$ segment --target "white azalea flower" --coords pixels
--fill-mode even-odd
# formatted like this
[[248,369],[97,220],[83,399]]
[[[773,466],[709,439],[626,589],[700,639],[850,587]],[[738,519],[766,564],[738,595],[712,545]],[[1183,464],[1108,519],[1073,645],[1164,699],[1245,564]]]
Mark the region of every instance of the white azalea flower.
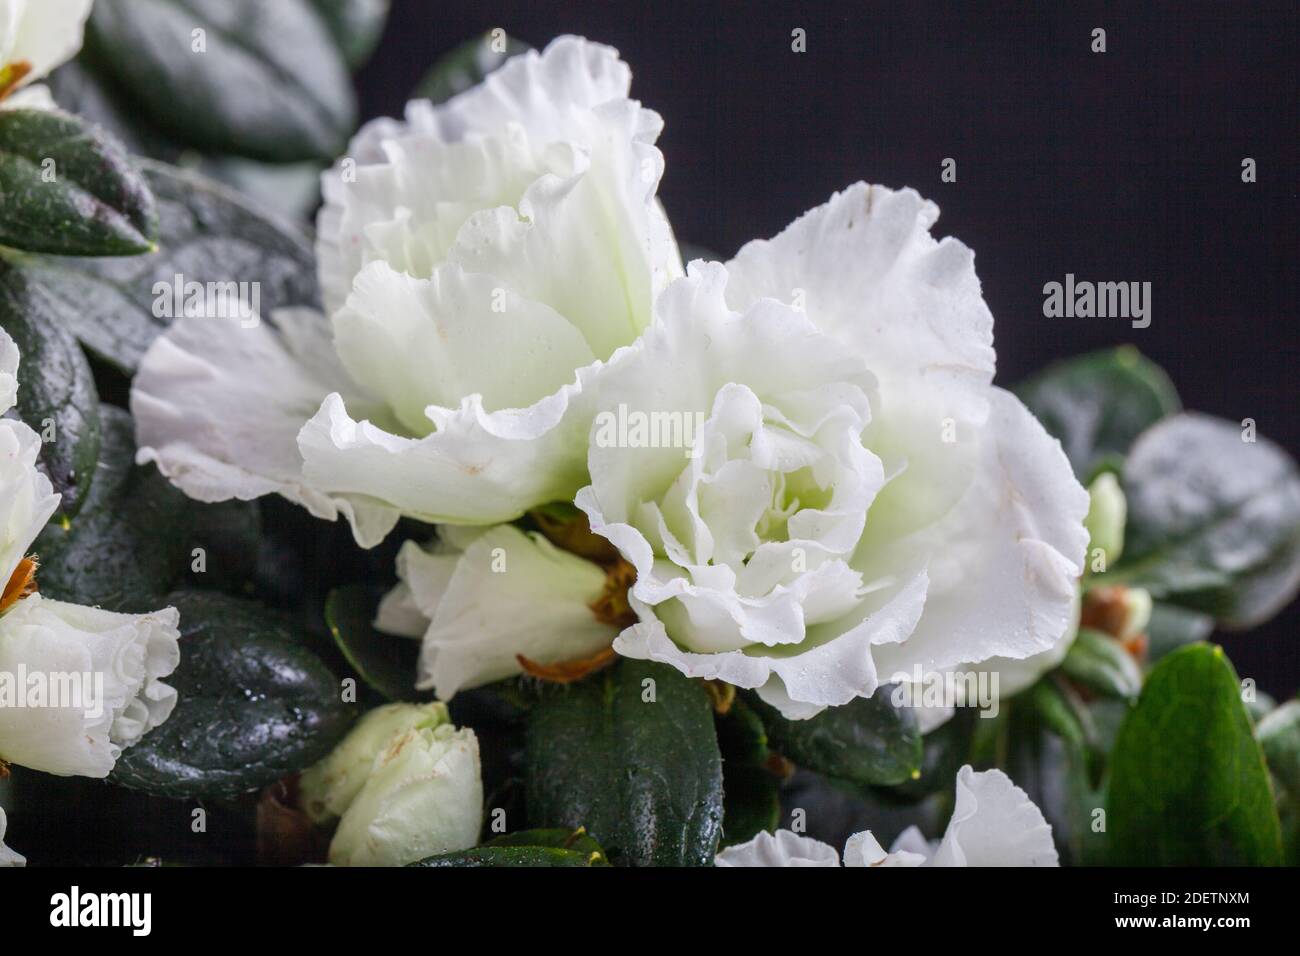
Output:
[[[953,867],[1059,866],[1059,857],[1051,836],[1051,828],[1036,805],[999,769],[976,773],[968,764],[957,773],[955,809],[942,838],[928,843],[916,826],[903,831],[887,854],[869,830],[852,835],[843,850],[845,867],[901,867],[920,866]],[[720,866],[837,866],[840,860],[831,846],[784,829],[775,834],[761,833],[751,841],[721,852],[715,861]]]
[[75,55],[81,47],[85,24],[94,0],[0,0],[0,108],[26,108],[51,109],[54,105],[46,87],[29,85]]
[[395,735],[377,756],[363,786],[344,811],[329,849],[329,862],[342,866],[401,866],[441,853],[467,849],[477,844],[482,818],[483,793],[478,743],[474,731],[444,723],[434,727],[417,727]]
[[291,329],[237,330],[197,318],[180,320],[146,353],[132,390],[141,452],[190,495],[208,500],[279,492],[326,517],[346,513],[361,544],[376,544],[400,513],[435,522],[493,525],[550,501],[569,500],[585,480],[586,440],[593,410],[584,394],[614,351],[632,342],[651,321],[653,297],[681,269],[679,254],[655,194],[664,163],[654,144],[663,122],[629,97],[630,73],[613,49],[566,36],[535,52],[513,58],[480,85],[442,104],[411,103],[405,121],[380,120],[362,129],[344,160],[322,178],[325,201],[318,223],[318,266],[329,321],[296,321]]
[[[35,563],[26,552],[60,502],[46,477],[35,468],[41,441],[37,434],[19,420],[0,418],[0,578],[7,583],[0,598],[0,759],[57,775],[107,776],[122,751],[169,717],[177,696],[162,680],[179,664],[177,611],[172,607],[148,614],[123,614],[46,599],[34,591]],[[16,396],[19,353],[11,338],[0,329],[0,414],[9,410]],[[70,688],[75,680],[79,689],[58,697],[52,689],[57,681]],[[32,688],[46,686],[43,698]]]
[[18,867],[25,866],[26,861],[24,857],[5,845],[4,840],[7,828],[7,818],[4,808],[0,806],[0,867]]
[[604,594],[606,575],[597,565],[558,548],[542,536],[505,525],[486,529],[443,528],[440,541],[432,552],[407,541],[398,556],[399,585],[382,601],[375,626],[387,632],[423,638],[417,687],[434,689],[440,699],[449,699],[460,691],[523,673],[519,655],[543,665],[586,659],[609,646],[617,631],[596,617],[593,607]]
[[588,463],[592,484],[575,498],[597,532],[610,540],[638,572],[629,600],[641,619],[614,642],[620,654],[670,663],[686,674],[748,687],[795,720],[872,693],[883,680],[921,668],[928,673],[995,657],[1022,659],[1054,647],[1066,631],[1087,541],[1082,522],[1089,503],[1059,446],[1014,396],[992,385],[991,318],[982,301],[969,250],[952,240],[936,243],[927,232],[938,211],[914,193],[857,185],[799,220],[774,241],[748,244],[728,267],[697,263],[658,300],[658,322],[635,347],[614,357],[595,389],[600,407],[653,416],[702,416],[690,457],[660,441],[627,448],[594,436]]

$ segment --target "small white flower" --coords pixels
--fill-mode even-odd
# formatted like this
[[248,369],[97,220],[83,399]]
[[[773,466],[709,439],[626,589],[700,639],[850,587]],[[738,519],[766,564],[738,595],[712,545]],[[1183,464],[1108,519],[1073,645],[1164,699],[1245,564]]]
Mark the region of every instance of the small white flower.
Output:
[[[869,830],[851,835],[844,849],[844,865],[851,867],[931,866],[946,867],[1059,866],[1059,859],[1049,827],[1035,803],[999,769],[976,773],[968,764],[957,773],[955,809],[942,838],[928,843],[915,826],[900,835],[887,854]],[[719,866],[836,866],[840,862],[833,847],[784,829],[774,834],[762,833],[747,843],[726,849],[715,860]]]
[[26,861],[24,857],[5,845],[4,840],[7,828],[7,818],[4,808],[0,806],[0,867],[18,867],[25,866]]
[[0,0],[0,108],[25,108],[48,109],[54,106],[46,87],[29,85],[75,55],[81,47],[85,24],[94,0]]
[[318,223],[319,275],[329,320],[298,317],[276,329],[237,331],[201,317],[180,319],[145,355],[132,389],[141,460],[152,460],[187,493],[206,500],[279,492],[323,517],[347,514],[360,544],[374,545],[401,514],[429,521],[480,525],[512,520],[533,506],[570,498],[585,481],[586,440],[593,411],[584,394],[614,351],[634,341],[651,320],[653,297],[682,270],[677,248],[655,195],[664,161],[654,144],[663,122],[629,97],[630,73],[613,49],[566,36],[546,48],[513,58],[480,85],[436,107],[420,100],[409,105],[406,123],[382,119],[363,128],[340,163],[322,177],[325,202]]
[[[46,599],[30,590],[37,567],[26,552],[60,502],[46,477],[35,468],[41,442],[39,436],[21,421],[0,418],[0,580],[7,582],[0,603],[0,759],[57,775],[107,776],[123,749],[168,718],[176,702],[176,692],[161,680],[174,671],[179,661],[177,611],[170,607],[148,614],[123,614]],[[10,337],[0,328],[0,415],[11,407],[17,392],[18,350]],[[65,696],[56,696],[50,689],[57,681]],[[42,685],[48,688],[42,698],[32,687]]]
[[629,598],[641,621],[621,634],[614,647],[624,655],[669,663],[689,676],[719,679],[753,689],[793,720],[871,693],[892,675],[936,671],[995,657],[1022,659],[1055,647],[1067,630],[1087,538],[1082,522],[1089,503],[1059,446],[1014,396],[992,385],[991,318],[980,296],[969,250],[952,240],[936,242],[927,233],[938,211],[910,190],[898,192],[858,184],[797,221],[773,241],[748,244],[728,267],[697,263],[657,301],[658,321],[635,346],[616,355],[594,388],[599,408],[704,417],[690,455],[658,442],[629,447],[594,440],[587,460],[592,483],[575,498],[592,523],[637,570]]
[[606,574],[596,565],[560,549],[540,535],[506,525],[485,529],[442,528],[440,540],[432,552],[406,541],[398,557],[399,584],[382,602],[375,625],[386,632],[423,638],[417,687],[434,689],[439,699],[449,699],[458,692],[522,673],[519,655],[543,665],[588,658],[610,644],[617,631],[596,618],[592,608],[604,592]]
[[473,731],[442,723],[435,726],[421,725],[392,735],[375,758],[363,785],[343,812],[329,851],[329,862],[342,866],[402,866],[433,855],[467,849],[477,844],[482,817],[483,794],[478,743]]

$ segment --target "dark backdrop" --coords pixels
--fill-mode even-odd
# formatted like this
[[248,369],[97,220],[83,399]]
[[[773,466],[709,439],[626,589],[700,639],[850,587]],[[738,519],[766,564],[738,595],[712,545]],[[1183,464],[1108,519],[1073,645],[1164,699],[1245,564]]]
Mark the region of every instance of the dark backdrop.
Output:
[[[955,235],[975,250],[986,299],[994,315],[1000,383],[1011,384],[1055,358],[1129,341],[1168,370],[1188,407],[1235,420],[1254,418],[1261,434],[1300,454],[1300,420],[1295,413],[1297,282],[1300,19],[1297,4],[974,4],[825,3],[779,10],[772,6],[507,2],[503,0],[396,0],[379,52],[359,76],[363,116],[399,115],[408,94],[431,62],[460,42],[498,25],[536,47],[562,32],[578,33],[616,46],[633,69],[633,95],[664,115],[667,170],[660,192],[679,238],[729,257],[748,239],[773,235],[800,213],[856,180],[916,188],[943,209],[936,235]],[[1099,281],[1151,281],[1152,325],[1136,331],[1123,319],[1043,318],[1042,286],[1067,274]],[[1239,670],[1276,695],[1294,694],[1300,681],[1300,608],[1295,605],[1260,630],[1222,638]],[[957,160],[957,183],[939,179],[944,157]],[[1241,182],[1244,157],[1257,160],[1257,183]],[[1106,29],[1107,52],[1091,53],[1091,31]],[[791,30],[806,30],[807,53],[791,52]]]

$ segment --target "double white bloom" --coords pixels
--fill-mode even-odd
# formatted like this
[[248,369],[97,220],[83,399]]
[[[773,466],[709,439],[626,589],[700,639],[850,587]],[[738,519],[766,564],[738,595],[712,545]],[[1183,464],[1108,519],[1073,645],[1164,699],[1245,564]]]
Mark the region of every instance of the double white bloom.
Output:
[[590,383],[616,348],[630,344],[651,321],[653,296],[681,271],[679,254],[655,195],[664,160],[654,145],[663,121],[627,97],[631,74],[613,50],[575,38],[560,38],[544,51],[515,57],[479,86],[438,107],[412,102],[405,122],[377,120],[360,131],[345,158],[322,178],[326,202],[319,219],[318,256],[322,295],[331,319],[298,309],[248,330],[202,317],[183,318],[145,355],[131,395],[143,460],[152,460],[188,494],[208,501],[278,492],[324,518],[347,514],[360,544],[377,544],[401,515],[454,524],[487,524],[515,519],[533,506],[571,498],[584,483]]
[[[887,854],[869,830],[851,835],[844,848],[843,865],[851,867],[899,867],[922,866],[951,867],[1059,866],[1059,860],[1049,827],[1035,803],[1000,770],[974,772],[968,764],[957,773],[955,809],[942,839],[927,842],[917,827],[910,827],[901,834]],[[725,849],[715,858],[718,867],[840,867],[840,856],[832,846],[782,829],[774,834],[763,832],[749,842]]]
[[[0,759],[57,775],[107,776],[122,751],[168,718],[176,702],[176,692],[161,680],[179,665],[178,615],[174,607],[136,616],[46,599],[31,589],[36,564],[26,556],[31,544],[58,506],[59,498],[35,464],[42,439],[20,420],[0,418],[0,580],[7,582],[0,602]],[[17,391],[18,348],[8,334],[0,329],[0,415],[13,407]],[[33,687],[45,688],[38,697]]]
[[992,319],[982,301],[970,251],[952,239],[936,243],[928,234],[938,210],[908,189],[898,192],[859,184],[806,215],[772,241],[751,243],[727,266],[697,265],[659,300],[658,322],[634,349],[618,355],[599,385],[599,404],[706,414],[692,459],[671,448],[589,449],[590,486],[576,498],[592,523],[638,570],[630,598],[641,622],[622,633],[614,645],[624,655],[668,662],[687,674],[751,688],[792,719],[869,694],[893,674],[937,671],[994,657],[1023,658],[1052,648],[1066,631],[1088,537],[1081,524],[1089,504],[1060,447],[1015,397],[993,385]]
[[[966,246],[929,236],[939,210],[913,192],[857,184],[802,217],[773,240],[749,243],[729,264],[695,263],[686,278],[657,200],[659,117],[627,98],[631,76],[612,49],[565,37],[538,53],[514,58],[481,85],[439,107],[413,102],[405,122],[379,121],[364,128],[339,166],[325,177],[318,254],[328,321],[302,310],[277,314],[274,325],[237,330],[200,317],[181,319],[146,354],[131,396],[141,452],[191,495],[208,500],[279,492],[323,516],[348,515],[359,543],[375,544],[402,514],[442,524],[496,525],[551,501],[575,501],[636,573],[628,599],[638,622],[617,636],[616,651],[752,689],[793,719],[870,694],[892,677],[1052,653],[1067,635],[1084,554],[1088,500],[1056,443],[1016,398],[993,385],[992,323]],[[616,633],[591,615],[603,571],[509,527],[472,537],[453,532],[429,555],[408,544],[380,626],[425,639],[420,678],[444,695],[519,672],[519,653],[547,663],[587,657]],[[595,441],[597,414],[616,410],[701,423],[692,445]],[[537,609],[523,629],[521,607]]]
[[81,46],[84,28],[93,0],[0,0],[0,108],[27,108],[48,109],[54,106],[47,87],[29,85],[75,55]]

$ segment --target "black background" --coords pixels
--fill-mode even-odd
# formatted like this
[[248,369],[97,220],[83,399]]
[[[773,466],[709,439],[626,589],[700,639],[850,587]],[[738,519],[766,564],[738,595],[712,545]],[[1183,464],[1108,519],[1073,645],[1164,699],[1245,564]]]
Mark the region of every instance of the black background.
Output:
[[[916,188],[943,209],[936,235],[954,235],[974,249],[986,299],[994,315],[1000,384],[1012,384],[1051,360],[1128,341],[1168,370],[1188,407],[1234,420],[1255,418],[1260,434],[1300,453],[1300,420],[1295,413],[1297,282],[1300,18],[1296,4],[826,4],[790,6],[503,2],[499,0],[396,0],[380,49],[359,76],[363,116],[399,115],[409,92],[440,54],[494,26],[537,46],[567,31],[616,46],[633,70],[633,95],[663,115],[667,168],[660,194],[679,238],[729,258],[747,239],[772,236],[798,215],[856,180]],[[1044,318],[1042,287],[1069,272],[1084,280],[1152,282],[1152,325],[1137,331],[1124,319]],[[1294,694],[1300,682],[1300,607],[1294,605],[1263,628],[1223,639],[1240,672],[1277,696]],[[957,183],[939,179],[944,157],[957,159]],[[1106,29],[1107,52],[1091,53],[1092,29]],[[1257,183],[1241,182],[1244,157],[1257,160]],[[807,52],[791,52],[791,30],[806,30]]]

